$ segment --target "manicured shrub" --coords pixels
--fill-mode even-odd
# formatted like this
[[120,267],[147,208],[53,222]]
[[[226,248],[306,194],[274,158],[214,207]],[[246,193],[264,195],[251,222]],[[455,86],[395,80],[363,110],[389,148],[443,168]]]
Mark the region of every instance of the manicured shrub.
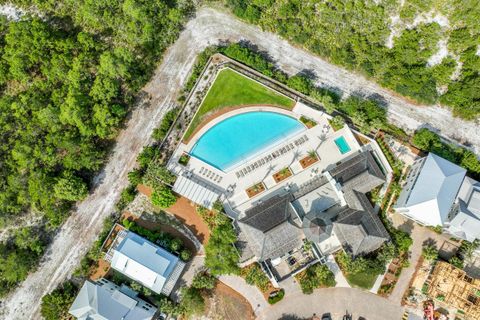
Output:
[[270,295],[268,298],[268,303],[273,305],[280,301],[284,298],[285,293],[284,289],[281,289],[274,294],[275,295]]

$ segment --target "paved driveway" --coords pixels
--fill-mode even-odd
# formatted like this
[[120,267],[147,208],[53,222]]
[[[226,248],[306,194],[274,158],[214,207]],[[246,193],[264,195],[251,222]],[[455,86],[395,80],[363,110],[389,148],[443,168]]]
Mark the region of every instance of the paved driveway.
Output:
[[313,294],[309,295],[305,295],[298,291],[293,293],[287,291],[284,300],[263,310],[258,316],[259,319],[271,320],[282,319],[301,319],[311,317],[315,312],[318,316],[324,313],[331,313],[333,320],[340,320],[347,310],[353,314],[353,319],[357,319],[362,316],[369,320],[394,320],[401,319],[404,311],[403,307],[383,298],[368,292],[353,288],[338,288],[320,289],[315,290]]

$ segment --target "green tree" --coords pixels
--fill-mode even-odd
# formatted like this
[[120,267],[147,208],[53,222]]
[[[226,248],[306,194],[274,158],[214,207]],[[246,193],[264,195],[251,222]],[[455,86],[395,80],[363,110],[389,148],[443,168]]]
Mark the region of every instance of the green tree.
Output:
[[303,272],[296,276],[298,280],[302,290],[303,294],[311,294],[315,288],[326,287],[332,287],[336,285],[335,277],[332,271],[330,271],[326,265],[322,265],[318,263],[309,267]]
[[438,252],[437,248],[433,245],[428,245],[422,248],[422,255],[426,260],[433,261],[437,259],[438,257]]
[[153,191],[151,198],[152,204],[153,204],[162,208],[167,208],[173,205],[177,200],[176,196],[175,195],[171,190],[171,189],[165,186],[161,186]]
[[40,237],[40,232],[45,232],[42,230],[36,230],[30,227],[25,227],[19,229],[15,231],[14,238],[15,244],[18,248],[32,251],[33,252],[38,255],[42,254],[45,248],[45,243]]
[[57,198],[66,200],[73,201],[83,200],[88,194],[88,189],[86,184],[81,178],[76,176],[72,172],[67,172],[60,178],[59,178],[54,186],[54,193]]
[[205,309],[205,302],[200,290],[192,287],[185,287],[181,289],[181,294],[180,309],[182,314],[188,317],[194,315],[203,313]]
[[224,274],[238,274],[239,270],[238,264],[239,260],[239,255],[234,245],[237,240],[237,236],[233,227],[228,218],[220,224],[214,227],[212,231],[208,242],[205,248],[206,253],[205,262],[206,267],[209,269],[212,275],[216,276]]
[[148,166],[145,172],[143,179],[144,184],[155,189],[165,183],[170,184],[174,183],[176,176],[171,173],[165,166],[152,162]]
[[458,268],[463,269],[464,265],[464,263],[459,257],[456,256],[452,257],[449,261],[449,263]]
[[77,293],[78,289],[69,281],[62,284],[50,293],[42,297],[41,308],[41,313],[44,319],[48,320],[52,320],[67,319],[69,316],[68,312],[69,308],[73,302]]
[[192,283],[192,287],[196,289],[204,289],[211,290],[215,287],[217,280],[214,276],[210,275],[207,271],[201,271],[194,276]]

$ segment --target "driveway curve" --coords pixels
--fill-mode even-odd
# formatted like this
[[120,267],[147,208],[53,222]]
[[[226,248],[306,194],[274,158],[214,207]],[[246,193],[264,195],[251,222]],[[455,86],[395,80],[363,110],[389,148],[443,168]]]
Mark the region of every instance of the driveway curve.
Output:
[[[247,24],[226,13],[211,8],[200,8],[195,16],[187,25],[177,41],[166,52],[162,61],[150,82],[144,89],[150,99],[133,110],[125,127],[118,136],[107,165],[94,181],[95,188],[91,195],[79,204],[59,231],[44,257],[37,271],[31,273],[21,286],[6,298],[2,304],[0,319],[38,319],[41,297],[70,276],[82,257],[95,240],[101,229],[103,220],[114,210],[114,205],[122,190],[128,183],[127,174],[135,165],[136,157],[143,147],[149,143],[151,132],[158,125],[166,110],[171,107],[192,68],[196,55],[209,45],[216,44],[222,41],[232,41],[247,40],[269,53],[281,68],[291,75],[306,69],[312,70],[317,76],[317,83],[324,86],[334,87],[348,94],[354,92],[381,97],[387,105],[389,119],[400,127],[411,130],[427,125],[436,129],[445,136],[459,142],[469,141],[478,153],[480,149],[480,139],[478,123],[469,122],[453,117],[448,110],[435,106],[417,106],[410,103],[360,76],[333,65],[303,50],[291,45],[286,41],[270,33],[262,32],[259,28]],[[347,289],[336,289],[327,294],[321,293],[318,300],[312,300],[307,296],[291,299],[298,299],[298,305],[303,300],[319,304],[338,295],[338,299],[344,299],[337,293]]]

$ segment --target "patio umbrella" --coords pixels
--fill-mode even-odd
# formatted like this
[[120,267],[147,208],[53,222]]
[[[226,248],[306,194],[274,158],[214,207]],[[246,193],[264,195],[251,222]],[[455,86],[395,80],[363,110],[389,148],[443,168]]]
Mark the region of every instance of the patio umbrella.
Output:
[[331,236],[332,228],[332,224],[329,219],[323,218],[321,213],[311,212],[305,216],[302,223],[302,227],[305,235],[307,239],[315,243],[319,243],[327,239]]

